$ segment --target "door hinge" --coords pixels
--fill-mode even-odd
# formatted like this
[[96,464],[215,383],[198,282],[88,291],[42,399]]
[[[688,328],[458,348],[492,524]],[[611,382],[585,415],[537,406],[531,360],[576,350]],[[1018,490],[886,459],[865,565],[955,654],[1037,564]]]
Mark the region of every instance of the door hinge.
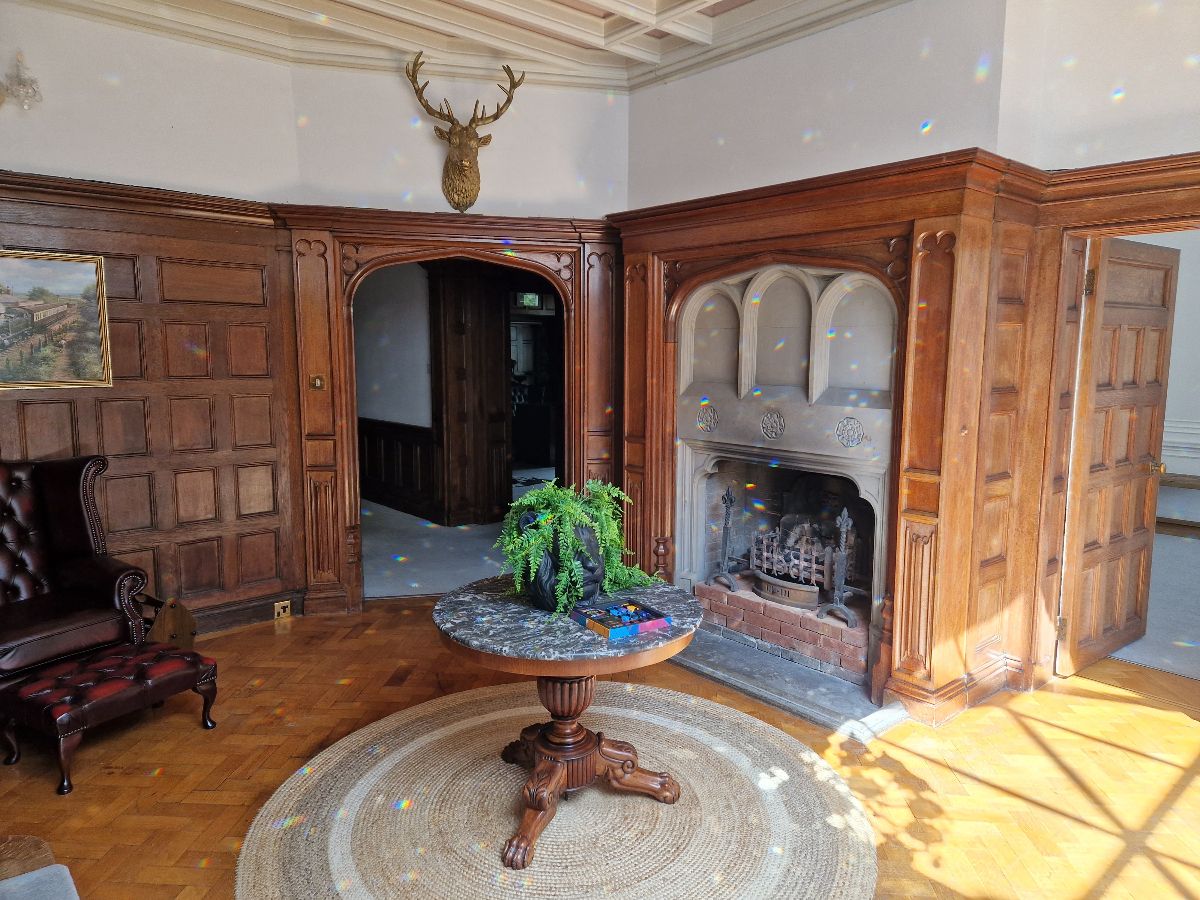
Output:
[[1085,275],[1084,292],[1084,296],[1090,296],[1095,293],[1097,276],[1097,272],[1095,268],[1087,270]]
[[1065,641],[1067,634],[1067,619],[1058,615],[1056,623],[1056,637],[1058,641]]

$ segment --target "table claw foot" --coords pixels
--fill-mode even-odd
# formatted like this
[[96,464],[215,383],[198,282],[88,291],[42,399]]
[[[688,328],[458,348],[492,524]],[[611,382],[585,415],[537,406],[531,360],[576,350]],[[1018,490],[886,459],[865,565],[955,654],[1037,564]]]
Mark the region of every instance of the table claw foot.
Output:
[[506,843],[502,853],[502,862],[507,868],[524,869],[532,860],[536,843],[541,833],[556,813],[558,801],[566,785],[566,767],[561,763],[547,757],[538,758],[533,770],[523,789],[525,808],[516,832]]
[[534,743],[544,727],[542,723],[528,726],[522,730],[520,737],[506,746],[501,753],[502,760],[507,763],[519,765],[526,768],[533,768],[536,757],[534,751]]
[[656,773],[640,768],[636,749],[629,743],[605,738],[598,734],[599,744],[597,763],[597,774],[605,777],[610,785],[618,790],[648,795],[663,803],[672,804],[680,797],[680,787],[673,777],[667,773]]

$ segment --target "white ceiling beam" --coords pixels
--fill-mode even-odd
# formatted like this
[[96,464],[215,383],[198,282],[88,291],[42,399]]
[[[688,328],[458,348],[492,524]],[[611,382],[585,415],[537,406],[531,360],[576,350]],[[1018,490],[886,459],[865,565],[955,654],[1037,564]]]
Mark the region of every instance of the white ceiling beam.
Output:
[[333,29],[385,43],[410,51],[414,46],[408,26],[466,39],[515,56],[520,59],[547,57],[566,67],[578,69],[590,63],[587,51],[497,20],[431,0],[406,0],[403,6],[381,0],[356,0],[352,3],[329,0],[238,0],[245,6],[275,13],[302,21],[312,22],[314,13],[324,17],[323,24]]
[[632,59],[653,64],[660,60],[660,52],[654,42],[635,42],[617,47],[609,46],[605,33],[605,21],[597,17],[547,0],[457,0],[461,4],[487,12],[492,12],[521,21],[561,38],[601,50],[609,50]]

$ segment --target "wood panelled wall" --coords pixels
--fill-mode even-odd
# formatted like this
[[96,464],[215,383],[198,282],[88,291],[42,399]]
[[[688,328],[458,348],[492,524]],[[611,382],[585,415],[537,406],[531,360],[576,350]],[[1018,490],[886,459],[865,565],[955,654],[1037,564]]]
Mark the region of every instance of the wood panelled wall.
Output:
[[379,503],[430,520],[438,514],[440,495],[435,434],[432,428],[359,417],[358,422],[360,488],[363,499]]
[[111,389],[10,390],[0,393],[0,452],[7,458],[46,458],[99,453],[111,462],[96,491],[111,553],[146,570],[152,595],[181,599],[204,618],[258,601],[299,594],[304,586],[303,562],[294,551],[299,481],[295,461],[296,374],[290,255],[270,217],[254,205],[210,200],[210,216],[195,217],[192,198],[78,186],[70,196],[53,196],[27,182],[0,193],[0,246],[96,254],[104,256],[114,382]]
[[100,493],[114,551],[148,568],[155,590],[209,610],[250,605],[301,589],[312,611],[351,611],[360,607],[359,480],[350,309],[357,281],[381,265],[459,257],[512,266],[546,277],[565,300],[567,477],[620,479],[635,501],[626,530],[641,565],[670,574],[673,557],[675,320],[689,294],[705,282],[782,261],[871,272],[892,290],[901,315],[889,589],[874,675],[875,696],[895,696],[926,721],[939,721],[997,689],[1034,687],[1053,676],[1068,453],[1083,237],[1200,226],[1200,153],[1051,174],[972,150],[613,216],[620,235],[605,222],[398,213],[257,204],[0,172],[0,245],[103,254],[108,264],[115,385],[111,390],[0,391],[0,454],[33,458],[102,451],[114,461]]
[[626,261],[624,453],[625,488],[641,500],[627,526],[642,564],[671,570],[675,480],[669,400],[676,390],[674,322],[689,293],[704,283],[781,261],[864,269],[893,287],[901,314],[894,518],[889,535],[891,563],[872,694],[900,698],[919,718],[936,723],[1001,688],[1033,688],[1053,676],[1074,371],[1083,273],[1081,236],[1200,226],[1200,154],[1048,174],[977,150],[963,152],[616,215]]

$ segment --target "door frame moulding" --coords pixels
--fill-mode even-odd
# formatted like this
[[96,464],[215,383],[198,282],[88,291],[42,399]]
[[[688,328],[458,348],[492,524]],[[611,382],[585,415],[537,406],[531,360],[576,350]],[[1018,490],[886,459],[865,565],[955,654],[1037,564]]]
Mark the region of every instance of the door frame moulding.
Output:
[[[1063,609],[1063,571],[1066,542],[1066,507],[1055,517],[1053,502],[1055,476],[1049,461],[1055,411],[1060,399],[1054,391],[1062,365],[1079,376],[1075,369],[1083,334],[1074,342],[1065,341],[1069,300],[1062,283],[1063,265],[1073,241],[1097,239],[1200,231],[1200,175],[1200,153],[1054,173],[1050,177],[1051,183],[1062,182],[1065,190],[1082,184],[1093,187],[1087,201],[1064,198],[1062,207],[1042,211],[1050,225],[1041,229],[1057,244],[1056,264],[1045,280],[1052,281],[1052,297],[1045,298],[1054,304],[1053,353],[1053,376],[1046,400],[1047,465],[1043,471],[1040,531],[1060,536],[1050,547],[1042,540],[1038,558],[1038,574],[1051,577],[1048,585],[1044,579],[1035,594],[1039,602],[1031,625],[1030,644],[1031,672],[1026,686],[1034,689],[1060,677],[1055,670],[1060,646],[1058,622]],[[1078,384],[1072,383],[1071,412],[1065,423],[1074,432]],[[1069,466],[1063,490],[1069,497],[1071,473]],[[1074,446],[1068,442],[1068,453],[1074,455]],[[1052,186],[1046,196],[1055,194]],[[1061,565],[1055,570],[1052,560]]]
[[387,266],[452,258],[466,258],[533,272],[547,279],[563,301],[565,384],[564,403],[567,478],[578,483],[589,477],[614,480],[616,383],[614,338],[618,313],[616,276],[620,253],[614,233],[601,221],[464,216],[453,213],[394,213],[313,207],[275,207],[280,222],[290,229],[294,254],[300,363],[299,368],[309,570],[307,612],[354,612],[361,608],[362,590],[359,484],[352,308],[354,292],[366,276]]

